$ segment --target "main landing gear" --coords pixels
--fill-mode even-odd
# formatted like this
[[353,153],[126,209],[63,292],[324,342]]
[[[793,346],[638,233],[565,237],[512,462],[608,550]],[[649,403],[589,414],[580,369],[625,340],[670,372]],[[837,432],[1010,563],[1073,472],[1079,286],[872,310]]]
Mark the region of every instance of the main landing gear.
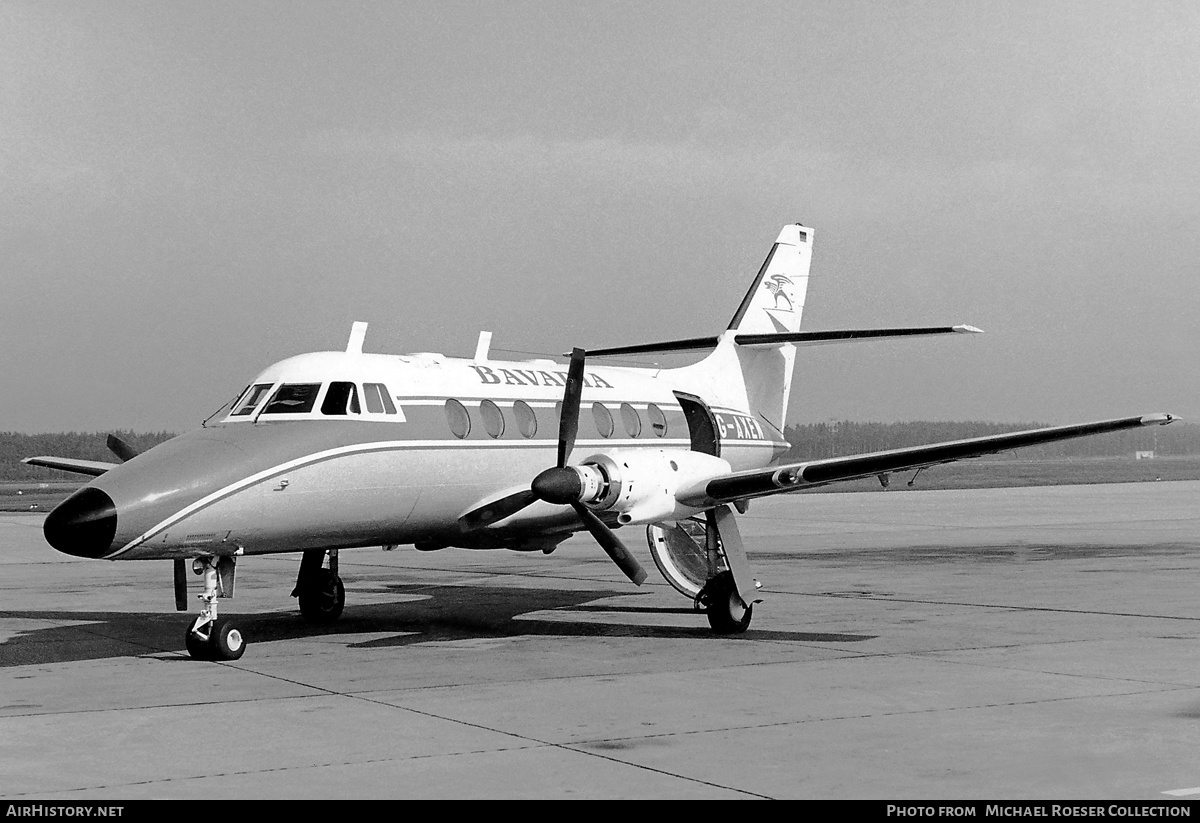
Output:
[[[338,573],[338,563],[337,550],[318,550],[304,551],[296,584],[291,596],[298,598],[301,615],[306,621],[316,624],[327,624],[333,622],[342,614],[345,603],[345,587]],[[328,567],[324,564],[328,556]]]
[[679,592],[693,600],[697,610],[704,612],[714,633],[721,635],[739,634],[747,630],[752,618],[753,604],[762,600],[756,596],[761,585],[753,578],[733,513],[726,505],[706,512],[703,520],[692,518],[673,527],[653,524],[647,528],[647,537],[653,558],[666,579]]
[[695,598],[697,606],[705,612],[713,632],[720,635],[738,634],[746,631],[752,619],[753,604],[747,605],[739,595],[730,572],[723,571],[708,581]]
[[[217,598],[233,597],[235,559],[231,556],[216,557],[198,557],[193,562],[193,570],[204,577],[204,591],[200,596],[203,606],[200,613],[188,627],[185,637],[185,645],[191,657],[198,660],[211,660],[230,661],[239,659],[245,651],[246,643],[243,635],[231,617],[218,617]],[[176,579],[178,593],[179,575]]]

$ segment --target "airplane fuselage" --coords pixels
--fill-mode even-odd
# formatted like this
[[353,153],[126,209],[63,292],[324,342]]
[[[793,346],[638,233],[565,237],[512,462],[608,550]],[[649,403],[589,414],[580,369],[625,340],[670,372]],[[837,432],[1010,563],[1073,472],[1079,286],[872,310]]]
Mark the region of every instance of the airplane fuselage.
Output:
[[[61,539],[59,548],[82,556],[115,559],[175,558],[408,544],[427,549],[450,546],[549,550],[580,526],[571,508],[540,502],[497,526],[468,536],[457,527],[457,516],[488,497],[528,486],[529,478],[555,463],[565,366],[551,361],[477,361],[432,354],[397,356],[351,352],[315,352],[286,359],[264,370],[219,419],[158,446],[93,480],[84,504],[109,511],[115,522]],[[766,465],[788,445],[735,397],[700,398],[664,370],[589,366],[585,373],[575,458],[584,459],[594,452],[661,450],[686,453],[695,448],[717,454],[734,470]],[[707,414],[712,423],[712,443],[696,445],[696,416]]]

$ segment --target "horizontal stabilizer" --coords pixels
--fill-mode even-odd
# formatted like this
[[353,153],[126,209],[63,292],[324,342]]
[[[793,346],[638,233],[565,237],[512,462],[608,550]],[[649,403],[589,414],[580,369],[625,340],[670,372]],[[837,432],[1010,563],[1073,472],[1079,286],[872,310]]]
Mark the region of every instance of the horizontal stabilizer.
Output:
[[982,333],[981,329],[967,325],[956,325],[948,327],[929,327],[882,329],[841,330],[829,331],[758,334],[737,334],[734,339],[736,344],[743,346],[760,346],[790,343],[797,345],[811,345],[862,340],[931,336],[949,334],[975,334]]
[[712,480],[706,485],[704,505],[772,494],[903,470],[910,470],[1028,446],[1152,425],[1167,425],[1177,418],[1170,414],[1151,414],[1141,416],[1024,431],[864,454],[787,464],[739,472]]
[[585,352],[589,358],[596,357],[656,353],[666,353],[699,350],[705,350],[715,348],[719,341],[717,336],[705,337],[673,341],[596,349],[589,349]]
[[[770,346],[788,343],[795,345],[809,345],[864,340],[929,336],[948,334],[983,333],[980,329],[967,325],[953,326],[880,329],[864,329],[767,333],[735,333],[733,342],[740,346]],[[654,343],[586,350],[589,357],[596,357],[659,353],[712,349],[718,344],[720,338],[713,336]]]
[[91,476],[98,476],[119,465],[114,463],[48,456],[39,456],[22,459],[22,463]]

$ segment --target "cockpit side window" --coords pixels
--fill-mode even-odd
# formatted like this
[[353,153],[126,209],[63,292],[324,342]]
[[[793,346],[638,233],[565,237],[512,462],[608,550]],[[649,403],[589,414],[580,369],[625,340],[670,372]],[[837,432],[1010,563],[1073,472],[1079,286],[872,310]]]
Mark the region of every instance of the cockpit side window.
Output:
[[291,413],[306,413],[312,411],[321,385],[322,384],[284,384],[279,388],[263,410],[262,414]]
[[376,383],[364,383],[363,388],[364,397],[368,412],[377,413],[396,414],[396,408],[385,385]]
[[348,413],[359,414],[360,410],[357,391],[355,384],[348,382],[332,382],[329,387],[321,408],[322,413],[326,415],[344,415]]
[[274,384],[256,384],[251,386],[244,392],[242,397],[236,405],[231,416],[246,416],[252,414],[263,398]]

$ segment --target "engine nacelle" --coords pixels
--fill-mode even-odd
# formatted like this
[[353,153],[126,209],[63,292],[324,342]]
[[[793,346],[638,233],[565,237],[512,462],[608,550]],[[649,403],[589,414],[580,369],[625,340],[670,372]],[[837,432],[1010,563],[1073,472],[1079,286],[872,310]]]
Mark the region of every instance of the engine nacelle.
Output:
[[680,519],[695,513],[698,509],[678,502],[677,495],[681,490],[690,491],[712,479],[729,473],[732,467],[726,460],[710,455],[692,451],[657,449],[649,450],[617,449],[610,452],[589,456],[574,468],[579,475],[582,487],[580,501],[593,510],[618,512],[618,522],[623,525],[653,523]]

